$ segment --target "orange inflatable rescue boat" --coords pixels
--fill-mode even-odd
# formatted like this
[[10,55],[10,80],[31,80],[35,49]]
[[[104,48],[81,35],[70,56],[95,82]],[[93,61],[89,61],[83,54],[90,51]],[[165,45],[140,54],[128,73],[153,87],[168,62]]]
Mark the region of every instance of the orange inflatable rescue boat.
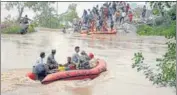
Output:
[[77,80],[88,79],[86,78],[92,79],[96,78],[100,74],[105,71],[107,70],[106,67],[106,62],[104,60],[100,59],[96,62],[98,62],[98,64],[95,68],[89,69],[73,70],[66,71],[62,71],[54,73],[48,75],[43,79],[41,83],[44,84],[46,84],[54,81],[61,80]]

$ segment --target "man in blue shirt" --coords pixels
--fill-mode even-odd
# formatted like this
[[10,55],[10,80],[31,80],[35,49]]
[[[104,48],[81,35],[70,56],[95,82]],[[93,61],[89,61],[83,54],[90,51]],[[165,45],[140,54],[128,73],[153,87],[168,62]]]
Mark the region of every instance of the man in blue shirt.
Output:
[[33,67],[33,72],[36,76],[38,80],[42,81],[46,75],[47,73],[47,72],[44,62],[45,53],[43,52],[40,53],[40,58],[38,59]]
[[76,69],[80,63],[80,58],[79,51],[80,53],[80,48],[81,47],[77,46],[75,48],[75,52],[77,53],[74,53],[71,59],[72,61],[76,66]]

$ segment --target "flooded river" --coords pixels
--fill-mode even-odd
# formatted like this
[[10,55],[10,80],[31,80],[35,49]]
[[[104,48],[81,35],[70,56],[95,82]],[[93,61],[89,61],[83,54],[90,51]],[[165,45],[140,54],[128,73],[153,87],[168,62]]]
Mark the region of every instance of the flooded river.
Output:
[[[1,84],[1,94],[4,95],[175,95],[175,91],[173,89],[169,88],[158,87],[154,85],[142,74],[131,68],[132,60],[135,52],[142,51],[145,58],[145,62],[150,64],[153,66],[157,57],[161,57],[167,49],[165,43],[167,40],[163,37],[152,36],[144,37],[137,36],[132,33],[127,34],[123,33],[119,33],[116,35],[92,35],[68,34],[63,34],[59,32],[46,30],[47,31],[41,30],[35,33],[24,35],[1,35]],[[47,57],[53,48],[57,50],[56,56],[56,60],[60,63],[66,63],[66,56],[71,56],[74,51],[74,46],[80,46],[81,50],[85,50],[87,52],[93,52],[96,57],[104,59],[107,63],[108,71],[101,74],[100,76],[93,80],[64,81],[58,81],[47,85],[43,85],[36,81],[32,81],[25,77],[25,74],[30,71],[32,66],[35,62],[38,57],[40,52],[42,51],[46,52]]]

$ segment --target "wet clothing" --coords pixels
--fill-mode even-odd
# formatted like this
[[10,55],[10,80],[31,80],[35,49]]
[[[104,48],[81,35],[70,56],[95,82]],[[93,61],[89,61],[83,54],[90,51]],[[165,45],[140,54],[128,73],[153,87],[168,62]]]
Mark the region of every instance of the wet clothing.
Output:
[[115,14],[116,20],[117,23],[120,19],[120,12],[116,12]]
[[108,13],[109,22],[111,19],[112,21],[112,16],[113,12],[112,8],[109,8]]
[[55,59],[53,54],[50,54],[47,59],[47,63],[53,64],[57,64],[56,60]]
[[145,7],[143,8],[142,17],[144,18],[146,14],[146,8]]
[[87,26],[89,25],[84,23],[82,26],[81,30],[88,30],[89,27]]
[[71,59],[71,63],[72,62],[77,65],[75,66],[78,67],[78,65],[80,62],[80,57],[78,53],[77,53],[73,54],[73,55]]
[[89,15],[88,14],[88,18],[89,24],[93,19],[94,18],[93,15],[91,11]]
[[120,20],[120,24],[122,22],[124,22],[124,18],[126,15],[126,13],[124,12],[122,12]]
[[30,18],[24,17],[23,19],[23,23],[26,24],[30,23],[29,22],[28,23],[29,19]]
[[47,73],[45,67],[45,65],[43,64],[39,64],[34,67],[35,72],[36,76],[37,74],[38,80],[42,81],[45,77]]
[[66,33],[66,30],[64,29],[61,31],[64,33]]
[[43,81],[43,79],[46,75],[46,70],[44,62],[44,59],[43,58],[39,58],[36,62],[33,67],[33,72],[37,77],[37,79],[41,81],[42,79]]
[[90,66],[88,61],[84,62],[83,62],[79,64],[78,68],[81,69],[90,69]]
[[89,69],[90,68],[89,63],[90,58],[89,57],[87,54],[83,54],[80,56],[80,60],[79,69]]
[[20,32],[21,34],[25,34],[27,31],[29,24],[28,26],[29,22],[28,22],[30,19],[26,17],[24,17],[20,23],[21,23],[21,28]]
[[108,30],[104,24],[103,27],[103,32],[107,32]]
[[102,17],[99,21],[100,29],[103,25],[103,19]]
[[127,16],[129,16],[129,21],[132,22],[133,14],[131,13]]
[[53,69],[57,68],[58,66],[58,64],[55,59],[53,54],[50,54],[47,59],[47,63],[48,65],[50,70]]
[[97,59],[94,58],[89,61],[90,68],[93,68],[97,66]]
[[68,68],[70,69],[68,70],[72,70],[76,69],[76,65],[71,62],[69,62],[64,65],[64,66]]
[[81,55],[80,58],[81,62],[85,61],[89,61],[90,59],[88,55],[87,54],[85,55]]
[[35,64],[33,65],[36,66],[39,64],[46,64],[44,62],[44,58],[38,58]]
[[23,34],[25,34],[27,31],[29,25],[27,24],[20,23],[22,24],[20,24],[21,28],[20,33]]
[[113,15],[116,11],[116,3],[114,1],[112,5],[113,11]]
[[99,31],[100,31],[100,21],[98,19],[96,22],[96,30]]
[[114,26],[114,21],[111,21],[111,26],[110,24],[111,30],[112,30]]
[[82,17],[83,17],[83,22],[86,24],[88,21],[88,14],[86,10],[85,9]]
[[90,24],[91,26],[91,30],[89,31],[94,32],[94,28],[95,22],[93,19]]
[[104,8],[104,17],[107,18],[108,18],[108,8]]
[[126,12],[127,14],[130,9],[130,6],[128,4],[126,7]]

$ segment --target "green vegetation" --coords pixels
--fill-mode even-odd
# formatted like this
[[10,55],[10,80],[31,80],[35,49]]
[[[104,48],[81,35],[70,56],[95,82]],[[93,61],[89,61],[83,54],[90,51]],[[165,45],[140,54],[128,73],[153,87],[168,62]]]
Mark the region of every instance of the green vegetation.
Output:
[[51,5],[57,2],[6,2],[5,8],[8,10],[14,9],[14,8],[18,10],[18,17],[15,19],[9,19],[3,22],[2,22],[1,26],[2,30],[1,31],[2,33],[6,33],[10,34],[19,33],[19,32],[21,29],[20,25],[16,23],[19,23],[23,14],[23,13],[27,8],[35,12],[36,14],[36,15],[33,20],[35,23],[29,25],[28,32],[32,32],[36,31],[34,29],[36,26],[37,23],[39,27],[54,28],[61,28],[65,27],[67,28],[71,27],[71,24],[76,17],[77,20],[78,16],[76,10],[77,5],[75,4],[70,4],[66,12],[61,14],[57,14],[57,12],[53,6]]
[[171,25],[169,26],[163,26],[165,25],[160,26],[156,26],[152,27],[154,26],[144,25],[140,25],[137,31],[138,34],[141,35],[145,35],[150,36],[148,35],[155,36],[163,36],[170,35],[168,34],[172,32],[172,35],[175,35],[176,25],[176,21],[171,22]]
[[[157,57],[156,62],[158,62],[156,65],[157,68],[151,68],[151,67],[148,63],[144,63],[144,58],[142,52],[135,53],[134,58],[133,57],[134,63],[132,64],[132,68],[136,68],[138,72],[139,71],[142,71],[149,80],[153,82],[153,84],[159,85],[162,86],[168,86],[176,88],[176,40],[176,20],[173,19],[173,16],[176,16],[175,10],[173,9],[177,7],[175,5],[173,6],[166,2],[151,2],[153,6],[154,5],[160,5],[157,7],[157,6],[154,8],[158,9],[159,12],[161,16],[166,18],[168,19],[166,20],[163,20],[161,24],[155,25],[154,26],[144,25],[139,26],[137,33],[140,35],[152,35],[165,36],[165,37],[170,40],[166,43],[168,47],[168,51],[161,57],[163,58],[158,58]],[[164,10],[159,7],[160,6],[162,6],[163,5],[169,8],[169,5],[171,9],[169,10]],[[168,26],[167,24],[167,20],[168,20]],[[165,14],[166,13],[168,14]]]
[[[7,23],[8,22],[1,24],[1,33],[10,34],[16,34],[20,33],[20,32],[22,28],[21,28],[20,24],[18,24],[12,21],[9,22]],[[31,23],[33,24],[30,24],[27,31],[29,32],[27,33],[31,33],[36,31],[35,30],[34,28],[38,25],[35,23]]]
[[28,8],[30,9],[37,4],[33,3],[27,2],[6,2],[6,4],[5,8],[8,10],[14,9],[14,8],[18,10],[18,16],[17,20],[18,22],[21,18],[25,9]]
[[10,25],[12,26],[8,26],[8,27],[1,30],[2,33],[11,34],[15,34],[19,33],[21,29],[19,25]]
[[39,23],[39,26],[49,28],[61,28],[65,27],[67,28],[72,26],[70,24],[74,21],[72,20],[76,18],[77,20],[78,16],[76,10],[77,5],[75,4],[70,4],[68,7],[67,11],[63,13],[58,15],[56,10],[50,5],[53,3],[45,2],[39,2],[34,8],[33,6],[33,10],[36,12],[38,12],[40,13],[36,15],[35,20],[36,21]]

